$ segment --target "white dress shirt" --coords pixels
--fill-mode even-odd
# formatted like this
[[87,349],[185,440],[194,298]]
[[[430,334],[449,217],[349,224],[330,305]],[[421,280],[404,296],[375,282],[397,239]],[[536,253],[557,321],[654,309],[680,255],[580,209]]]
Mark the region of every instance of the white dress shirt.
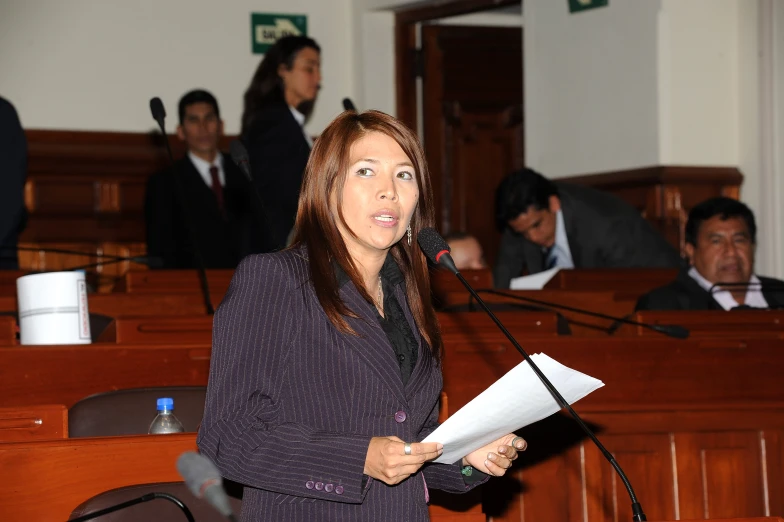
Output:
[[[566,233],[564,220],[562,211],[558,210],[556,214],[556,221],[555,242],[546,259],[545,268],[548,266],[551,258],[555,258],[555,262],[554,267],[569,269],[574,268],[574,265]],[[547,253],[549,249],[543,249],[543,252]]]
[[215,166],[218,168],[218,177],[222,187],[226,186],[225,173],[223,167],[223,156],[219,151],[213,163],[210,163],[194,155],[191,151],[188,151],[188,156],[191,161],[208,187],[212,189],[212,178],[210,172],[210,167]]
[[[702,276],[695,267],[691,267],[688,273],[701,287],[708,291],[724,310],[731,310],[739,305],[732,295],[730,291],[716,287],[711,291],[713,284]],[[769,306],[762,293],[760,280],[756,275],[752,274],[749,280],[749,287],[747,287],[744,300],[744,304],[750,307],[761,308],[768,308]]]
[[296,109],[290,106],[289,107],[290,111],[301,128],[304,137],[311,148],[313,147],[313,142],[311,137],[307,133],[304,127],[306,117]]

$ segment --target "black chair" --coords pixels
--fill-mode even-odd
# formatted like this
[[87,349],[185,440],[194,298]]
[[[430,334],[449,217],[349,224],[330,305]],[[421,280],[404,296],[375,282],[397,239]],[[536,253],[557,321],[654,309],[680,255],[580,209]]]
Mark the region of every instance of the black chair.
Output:
[[187,432],[196,432],[202,420],[206,393],[206,386],[196,387],[157,387],[119,390],[97,394],[81,400],[71,407],[68,412],[69,438],[147,434],[151,423],[157,414],[156,405],[157,398],[168,397],[174,398],[174,414],[180,421]]
[[[74,518],[98,511],[142,496],[152,492],[168,493],[181,501],[191,512],[196,522],[224,522],[225,518],[206,502],[194,497],[182,481],[173,483],[156,483],[136,485],[116,489],[101,493],[87,500],[74,509],[69,518]],[[150,501],[134,505],[121,510],[91,519],[100,522],[170,522],[185,521],[186,517],[179,507],[167,500],[161,499],[156,499]],[[239,517],[241,509],[241,499],[235,498],[230,495],[230,501],[235,515]]]

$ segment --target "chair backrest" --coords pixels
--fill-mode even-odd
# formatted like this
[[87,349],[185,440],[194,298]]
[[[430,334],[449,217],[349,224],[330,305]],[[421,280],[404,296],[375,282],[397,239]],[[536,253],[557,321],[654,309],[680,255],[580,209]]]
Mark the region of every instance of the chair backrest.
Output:
[[[191,512],[197,522],[222,522],[226,519],[206,502],[195,497],[181,481],[173,483],[154,483],[129,486],[104,492],[87,500],[74,509],[69,518],[74,518],[98,511],[142,496],[152,492],[168,493],[181,501]],[[91,519],[100,522],[134,522],[138,521],[153,522],[171,522],[185,519],[184,513],[172,502],[162,499],[156,499],[148,502],[141,503],[121,510]],[[239,517],[241,506],[241,499],[230,496],[230,501],[235,515]]]
[[158,387],[120,390],[93,395],[81,400],[72,406],[68,413],[68,432],[70,437],[89,437],[146,434],[156,414],[156,399],[163,397],[170,397],[174,399],[174,413],[183,425],[186,432],[196,432],[202,419],[206,393],[206,386],[193,387]]

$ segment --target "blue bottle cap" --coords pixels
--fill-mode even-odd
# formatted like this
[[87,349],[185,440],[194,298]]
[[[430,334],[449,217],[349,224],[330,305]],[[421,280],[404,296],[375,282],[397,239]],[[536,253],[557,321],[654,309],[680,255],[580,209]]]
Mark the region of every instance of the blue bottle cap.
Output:
[[157,410],[160,411],[165,409],[168,410],[172,410],[173,408],[174,402],[172,398],[161,398],[157,399]]

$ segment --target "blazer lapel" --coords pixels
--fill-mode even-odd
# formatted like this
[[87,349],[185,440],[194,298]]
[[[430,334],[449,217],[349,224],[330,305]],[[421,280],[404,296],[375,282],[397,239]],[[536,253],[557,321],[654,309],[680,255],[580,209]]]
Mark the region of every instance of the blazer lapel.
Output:
[[392,347],[380,324],[374,319],[366,319],[375,317],[371,304],[365,301],[351,282],[347,282],[341,289],[341,296],[348,307],[359,315],[359,318],[346,317],[347,322],[360,336],[346,335],[342,338],[354,349],[359,358],[363,360],[394,393],[401,402],[406,403],[406,398],[400,373],[400,368]]

